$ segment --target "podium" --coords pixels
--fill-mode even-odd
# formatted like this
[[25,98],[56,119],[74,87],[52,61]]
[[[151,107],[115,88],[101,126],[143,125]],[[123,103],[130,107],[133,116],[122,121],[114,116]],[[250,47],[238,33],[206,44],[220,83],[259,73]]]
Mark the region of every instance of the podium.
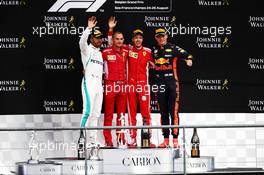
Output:
[[[127,174],[140,174],[163,173],[169,173],[173,172],[173,159],[179,157],[179,149],[158,149],[160,148],[151,149],[145,148],[147,149],[100,149],[99,155],[103,162],[97,161],[93,161],[87,160],[87,171],[90,174],[98,174],[102,173],[107,174],[113,174],[118,173]],[[54,161],[62,164],[63,175],[83,175],[85,171],[85,160],[78,160],[75,158],[50,158],[46,160]]]
[[179,149],[162,149],[156,148],[154,149],[102,149],[102,151],[104,162],[104,173],[128,173],[143,174],[160,173],[164,173],[173,172],[173,159],[179,156]]
[[[51,160],[59,163],[62,164],[62,175],[84,175],[85,173],[85,160],[78,160],[77,158],[73,158],[67,157],[69,158],[50,158],[47,160]],[[101,160],[97,161],[93,161],[87,160],[87,172],[89,175],[92,174],[100,174],[104,173],[103,161]]]
[[[84,175],[85,173],[85,168],[87,168],[88,174],[160,174],[178,172],[183,172],[183,158],[180,158],[180,150],[172,148],[149,148],[139,149],[135,148],[133,149],[99,149],[99,155],[100,159],[96,160],[87,160],[87,166],[85,166],[85,160],[79,160],[76,158],[49,158],[44,162],[55,162],[52,164],[41,165],[43,164],[30,165],[25,163],[18,163],[18,168],[19,166],[22,173],[18,175]],[[186,169],[188,173],[198,173],[212,171],[214,170],[214,157],[202,157],[200,158],[186,158]],[[54,171],[50,173],[48,171],[44,172],[44,169],[48,170],[47,166]]]
[[[215,168],[214,157],[207,156],[203,156],[199,158],[195,158],[187,157],[186,160],[186,172],[189,173],[202,173],[207,172],[214,171]],[[175,159],[174,160],[174,171],[177,172],[183,172],[184,162],[183,158],[177,158]]]
[[63,175],[62,170],[62,164],[53,162],[54,161],[43,161],[36,164],[30,164],[26,162],[20,162],[16,163],[17,167],[17,174],[20,175]]

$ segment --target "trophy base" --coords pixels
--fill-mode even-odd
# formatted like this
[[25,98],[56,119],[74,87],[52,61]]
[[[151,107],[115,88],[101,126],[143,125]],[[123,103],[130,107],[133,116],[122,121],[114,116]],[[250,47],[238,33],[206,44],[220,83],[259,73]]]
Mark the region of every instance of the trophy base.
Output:
[[40,164],[40,161],[38,160],[31,159],[27,161],[27,164]]

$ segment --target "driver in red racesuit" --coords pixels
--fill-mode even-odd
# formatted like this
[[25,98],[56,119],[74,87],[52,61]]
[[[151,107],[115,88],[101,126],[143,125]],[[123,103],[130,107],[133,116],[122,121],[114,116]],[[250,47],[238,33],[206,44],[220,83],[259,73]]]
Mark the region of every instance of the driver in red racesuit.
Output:
[[[140,111],[142,118],[146,118],[146,125],[151,125],[150,108],[150,89],[148,81],[148,72],[149,64],[153,64],[152,54],[151,49],[142,46],[143,38],[143,31],[139,29],[133,30],[133,39],[132,37],[133,46],[129,46],[128,69],[128,84],[130,89],[128,92],[128,111],[129,115],[130,125],[135,126],[137,122],[136,118],[137,112],[137,105],[139,102]],[[136,146],[136,142],[137,130],[132,128],[131,133],[132,142],[131,142],[130,146]],[[154,146],[152,143],[150,146]]]
[[[140,112],[142,116],[142,122],[144,117],[146,120],[146,125],[151,125],[150,108],[150,89],[148,81],[148,68],[150,63],[150,66],[154,66],[151,49],[143,47],[143,31],[139,29],[135,29],[132,34],[132,40],[133,46],[129,45],[124,45],[129,51],[127,71],[128,71],[128,89],[127,87],[128,93],[128,106],[129,122],[131,126],[136,126],[137,122],[136,118],[137,112],[137,107],[139,102]],[[137,129],[130,129],[130,135],[132,140],[129,146],[133,147],[137,146],[136,140],[137,134]],[[111,39],[112,33],[109,31],[108,38]],[[150,146],[152,147],[156,146],[150,142]],[[110,31],[113,31],[111,28]]]

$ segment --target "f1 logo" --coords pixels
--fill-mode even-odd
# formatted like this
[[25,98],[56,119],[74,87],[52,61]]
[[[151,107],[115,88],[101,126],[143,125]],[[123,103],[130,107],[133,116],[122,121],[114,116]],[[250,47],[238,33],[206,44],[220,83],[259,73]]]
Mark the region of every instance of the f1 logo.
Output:
[[57,0],[55,4],[47,11],[50,12],[66,12],[70,9],[87,9],[86,12],[95,12],[107,1],[105,0]]

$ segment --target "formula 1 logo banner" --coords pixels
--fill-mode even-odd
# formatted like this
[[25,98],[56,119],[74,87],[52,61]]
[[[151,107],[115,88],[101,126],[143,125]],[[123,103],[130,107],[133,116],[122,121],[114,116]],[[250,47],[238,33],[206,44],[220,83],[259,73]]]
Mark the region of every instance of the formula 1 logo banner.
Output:
[[50,12],[66,12],[71,9],[86,9],[86,12],[95,12],[107,1],[105,0],[57,0],[53,6],[47,11]]
[[[145,1],[141,0],[142,1],[129,0],[123,1],[125,0],[111,0],[107,2],[112,3],[112,5],[107,7],[106,11],[107,10],[111,10],[115,12],[122,13],[138,13],[153,12],[151,13],[158,12],[166,12],[170,13],[172,10],[172,0],[165,0],[167,1],[161,0],[149,0]],[[57,0],[50,8],[47,12],[67,12],[72,9],[85,9],[87,13],[88,12],[96,12],[98,11],[103,12],[106,10],[100,8],[105,4],[107,0]]]

